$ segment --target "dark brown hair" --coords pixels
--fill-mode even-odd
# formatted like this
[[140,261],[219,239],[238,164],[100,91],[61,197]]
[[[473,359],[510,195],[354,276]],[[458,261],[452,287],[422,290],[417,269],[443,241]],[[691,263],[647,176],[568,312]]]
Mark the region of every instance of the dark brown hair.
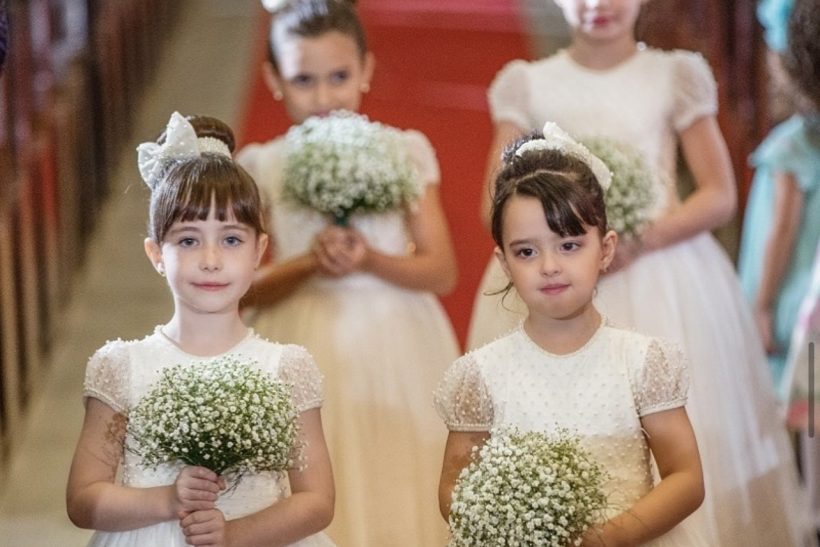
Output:
[[[230,157],[217,153],[205,152],[199,156],[170,162],[152,189],[149,211],[148,236],[156,242],[162,243],[167,232],[175,222],[207,219],[213,207],[217,220],[225,221],[232,216],[236,221],[254,228],[257,234],[265,233],[261,200],[257,185],[250,175]],[[217,119],[203,116],[188,116],[188,120],[193,125],[198,137],[209,137],[221,140],[233,151],[235,143],[232,131],[226,124]],[[157,141],[160,145],[165,139],[164,132]]]
[[505,205],[512,196],[526,196],[538,199],[542,205],[549,229],[562,236],[586,234],[585,226],[596,226],[602,236],[607,232],[607,222],[603,191],[589,166],[575,156],[556,150],[530,150],[516,156],[515,151],[527,141],[544,138],[539,132],[530,136],[519,140],[508,147],[503,154],[504,165],[497,176],[492,206],[491,229],[493,238],[500,249],[504,250],[502,228]]
[[788,46],[783,55],[783,64],[797,90],[810,102],[811,108],[815,112],[820,111],[820,39],[820,0],[796,0],[789,19],[788,38]]
[[290,0],[282,8],[273,14],[268,35],[268,59],[275,71],[279,71],[277,56],[277,42],[284,36],[295,36],[309,38],[317,37],[334,30],[350,37],[355,41],[362,59],[368,51],[365,32],[354,6],[356,0]]

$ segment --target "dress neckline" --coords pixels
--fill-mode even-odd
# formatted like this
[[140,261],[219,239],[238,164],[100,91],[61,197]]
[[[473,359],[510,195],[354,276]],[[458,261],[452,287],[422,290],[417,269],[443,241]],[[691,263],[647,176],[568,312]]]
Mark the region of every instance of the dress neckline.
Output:
[[247,328],[246,335],[231,347],[224,351],[213,355],[197,355],[189,352],[184,349],[174,340],[165,333],[162,325],[157,325],[154,331],[158,338],[178,352],[193,359],[208,360],[222,357],[234,352],[249,340],[255,336],[255,331],[251,327]]
[[567,359],[575,356],[582,352],[586,351],[590,346],[594,344],[608,325],[606,317],[600,313],[600,323],[588,340],[581,346],[572,352],[560,354],[551,352],[542,347],[535,342],[526,331],[524,328],[523,320],[519,325],[517,330],[524,339],[528,345],[540,353],[555,359]]
[[644,42],[638,42],[635,51],[626,58],[611,67],[599,69],[589,67],[582,64],[573,58],[567,49],[560,50],[560,54],[566,59],[568,63],[580,71],[589,74],[597,75],[601,76],[618,73],[637,61],[648,48]]

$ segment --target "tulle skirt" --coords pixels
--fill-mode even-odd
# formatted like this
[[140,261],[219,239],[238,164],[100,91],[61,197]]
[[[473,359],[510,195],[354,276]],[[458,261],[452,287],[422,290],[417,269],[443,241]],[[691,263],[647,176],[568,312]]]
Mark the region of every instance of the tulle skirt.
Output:
[[339,281],[314,280],[277,306],[261,313],[253,324],[258,333],[273,340],[303,345],[312,353],[325,377],[325,402],[322,412],[325,433],[331,453],[336,490],[336,512],[328,533],[339,545],[362,547],[445,545],[446,525],[438,511],[437,489],[447,431],[432,406],[432,393],[447,366],[459,355],[452,327],[435,295],[402,289],[370,277]]
[[[730,261],[711,235],[704,234],[642,257],[625,270],[600,278],[596,305],[612,324],[675,341],[683,348],[691,363],[689,400],[686,407],[696,433],[704,472],[706,496],[703,506],[680,526],[706,529],[711,537],[719,538],[716,545],[754,547],[815,545],[803,490],[799,485],[794,456],[775,397],[765,355]],[[494,258],[485,274],[472,317],[469,342],[473,347],[503,334],[527,315],[517,295],[511,294],[502,304],[499,297],[482,296],[486,292],[500,289],[507,281]]]

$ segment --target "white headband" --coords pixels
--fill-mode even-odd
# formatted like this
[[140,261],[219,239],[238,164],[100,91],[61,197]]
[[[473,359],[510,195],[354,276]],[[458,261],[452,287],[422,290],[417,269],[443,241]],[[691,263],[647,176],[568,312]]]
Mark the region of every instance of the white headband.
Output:
[[153,188],[168,163],[177,160],[197,157],[204,153],[214,153],[223,155],[231,158],[231,154],[228,145],[219,139],[211,137],[197,137],[195,129],[187,119],[177,112],[173,112],[166,128],[164,143],[148,142],[142,143],[137,147],[138,157],[138,168],[143,179],[149,187]]
[[549,150],[554,150],[571,155],[581,160],[590,168],[602,189],[606,192],[611,184],[612,173],[603,161],[593,154],[582,144],[576,141],[565,131],[553,122],[548,122],[544,125],[543,132],[544,138],[531,140],[518,147],[515,152],[515,156],[520,157],[528,151]]

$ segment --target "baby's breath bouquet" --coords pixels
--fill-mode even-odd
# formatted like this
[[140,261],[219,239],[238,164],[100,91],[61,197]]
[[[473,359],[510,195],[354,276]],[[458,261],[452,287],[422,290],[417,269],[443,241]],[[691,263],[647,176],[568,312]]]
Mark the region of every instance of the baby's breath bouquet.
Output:
[[650,219],[652,207],[656,200],[656,190],[652,172],[637,149],[623,142],[603,137],[596,137],[585,140],[584,143],[591,152],[605,163],[612,173],[611,185],[604,195],[609,227],[623,237],[636,238]]
[[349,217],[355,212],[378,213],[392,210],[417,198],[419,190],[415,182],[417,174],[402,142],[400,130],[370,120],[365,116],[345,111],[336,111],[325,117],[311,117],[288,131],[285,138],[287,158],[284,173],[283,197],[332,216],[338,225],[347,225]]
[[538,546],[543,547],[565,547],[579,542],[582,534],[593,524],[601,521],[606,502],[602,487],[606,476],[604,470],[589,457],[576,438],[561,429],[553,438],[538,432],[522,433],[515,429],[495,430],[480,450],[476,451],[472,462],[463,469],[454,488],[449,521],[451,533],[450,547]]
[[129,449],[139,453],[144,464],[150,467],[177,461],[190,465],[205,466],[218,474],[231,473],[237,476],[264,471],[283,471],[292,467],[298,429],[290,386],[245,362],[229,357],[213,361],[206,361],[166,368],[150,392],[128,413],[128,428],[131,439]]

